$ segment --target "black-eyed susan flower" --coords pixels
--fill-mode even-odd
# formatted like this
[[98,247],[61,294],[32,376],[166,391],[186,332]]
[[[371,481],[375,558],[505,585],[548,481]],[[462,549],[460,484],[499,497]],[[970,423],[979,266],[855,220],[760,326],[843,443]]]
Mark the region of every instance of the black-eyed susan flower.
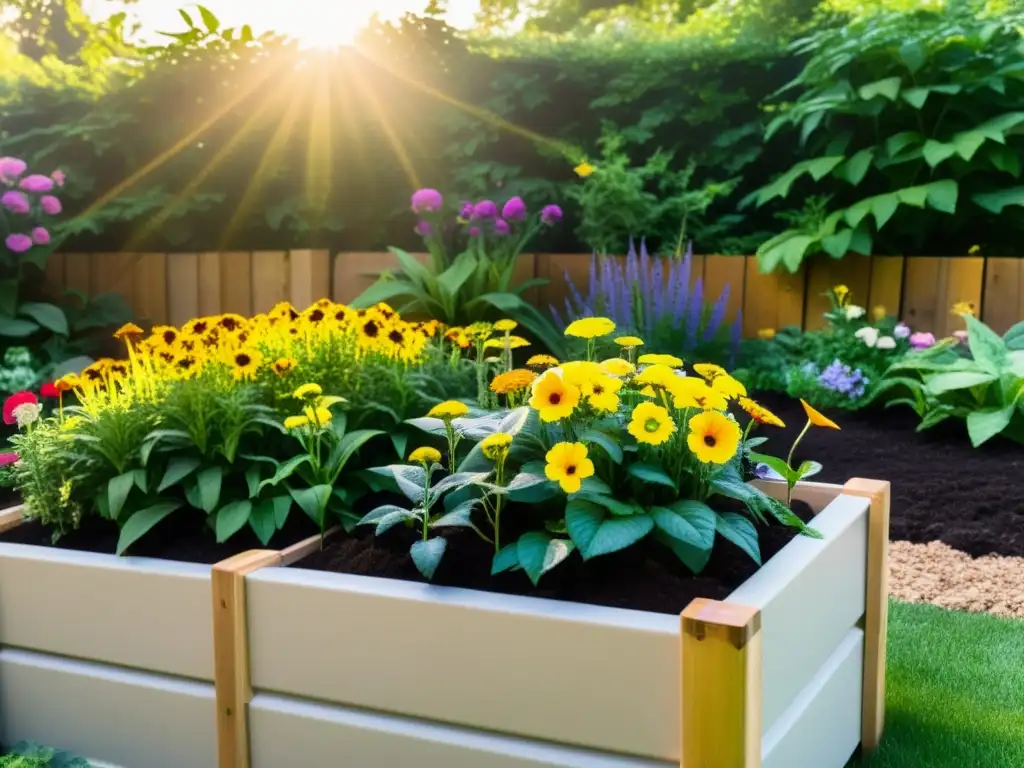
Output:
[[638,357],[638,363],[642,365],[663,365],[672,368],[678,368],[682,366],[684,361],[680,358],[672,355],[648,353]]
[[152,337],[165,347],[173,347],[178,340],[181,332],[176,328],[172,326],[163,325],[159,325],[152,328]]
[[965,301],[959,301],[954,303],[951,309],[951,314],[955,316],[961,316],[966,314],[974,317],[975,311],[973,303]]
[[221,315],[215,319],[215,326],[230,334],[240,333],[248,327],[248,321],[243,317],[237,314],[231,313],[227,313]]
[[636,405],[631,415],[631,420],[627,427],[628,432],[640,443],[656,446],[667,442],[676,429],[676,424],[665,407],[648,402]]
[[549,422],[557,421],[570,416],[579,402],[580,396],[579,388],[563,380],[563,378],[553,371],[547,371],[534,383],[529,405],[538,412],[542,421]]
[[468,413],[469,409],[467,405],[459,401],[452,400],[448,400],[433,406],[428,412],[427,416],[440,419],[447,421],[464,416]]
[[588,457],[588,449],[583,443],[575,442],[560,442],[550,449],[546,455],[545,475],[550,480],[558,482],[564,493],[571,494],[579,491],[583,480],[594,475],[595,469],[593,463]]
[[756,423],[779,427],[785,427],[784,423],[781,419],[768,409],[748,397],[739,397],[737,403]]
[[193,319],[187,322],[181,330],[185,335],[193,337],[202,337],[206,335],[213,326],[210,318],[203,317]]
[[298,366],[298,362],[293,357],[279,357],[272,365],[272,371],[278,376],[284,376],[291,372]]
[[582,393],[586,398],[588,404],[594,409],[601,412],[616,412],[619,407],[619,398],[618,393],[622,386],[622,382],[618,379],[611,376],[603,375],[585,383],[582,388]]
[[604,336],[614,332],[616,326],[612,320],[602,317],[590,317],[578,319],[574,321],[565,329],[564,334],[569,336],[586,339],[592,339]]
[[225,360],[231,367],[233,376],[237,379],[250,379],[255,376],[263,361],[262,353],[258,349],[252,348],[243,348],[235,350],[229,350],[225,355]]
[[689,419],[687,443],[690,450],[701,463],[725,464],[735,456],[741,436],[740,428],[737,423],[719,411],[705,411]]
[[408,461],[415,463],[419,463],[427,467],[434,463],[439,463],[442,457],[440,451],[433,447],[425,446],[416,449],[409,454]]

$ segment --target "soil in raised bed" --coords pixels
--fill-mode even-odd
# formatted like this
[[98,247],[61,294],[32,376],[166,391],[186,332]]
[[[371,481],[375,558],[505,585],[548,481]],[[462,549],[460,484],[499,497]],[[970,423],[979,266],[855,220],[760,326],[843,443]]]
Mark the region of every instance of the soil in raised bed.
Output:
[[[841,426],[840,432],[812,427],[797,451],[797,462],[810,458],[823,464],[823,472],[811,479],[840,484],[853,477],[887,480],[891,482],[891,539],[922,543],[941,541],[957,550],[976,557],[986,555],[1024,556],[1024,496],[1020,491],[1024,473],[1024,446],[997,437],[978,448],[972,448],[963,420],[952,419],[919,434],[914,431],[920,420],[911,409],[897,406],[889,409],[871,408],[856,412],[823,411]],[[786,422],[786,429],[762,427],[756,433],[770,439],[757,450],[784,457],[807,418],[798,402],[782,395],[764,394],[757,398]]]
[[[756,562],[734,545],[718,537],[707,569],[695,577],[667,548],[648,540],[625,550],[585,562],[576,553],[543,577],[536,588],[521,571],[490,576],[494,548],[470,531],[460,529],[447,535],[448,547],[431,584],[671,614],[678,614],[695,598],[723,599],[758,570]],[[376,538],[369,526],[354,537],[339,539],[293,566],[307,569],[424,582],[408,554],[410,546],[418,537],[415,531],[399,526]],[[780,525],[758,526],[762,559],[766,562],[794,538],[796,531]],[[515,506],[503,513],[502,525],[504,541],[514,541],[523,531],[517,530]],[[794,502],[794,511],[806,521],[813,516],[811,508],[801,502]]]
[[[213,564],[232,556],[251,549],[282,549],[320,532],[307,515],[293,508],[284,527],[276,533],[267,546],[263,545],[247,525],[224,544],[216,544],[214,532],[207,526],[205,514],[194,510],[180,510],[171,514],[130,547],[124,554],[203,564]],[[0,542],[27,544],[107,554],[115,553],[119,532],[117,525],[96,515],[84,519],[77,530],[69,532],[53,544],[50,529],[35,520],[27,520],[20,525],[0,535]]]

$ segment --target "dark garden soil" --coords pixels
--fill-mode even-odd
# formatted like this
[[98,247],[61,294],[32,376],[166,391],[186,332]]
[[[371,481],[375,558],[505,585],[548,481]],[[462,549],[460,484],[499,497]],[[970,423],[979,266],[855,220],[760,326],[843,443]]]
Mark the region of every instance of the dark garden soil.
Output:
[[[825,413],[842,427],[840,432],[812,427],[797,451],[797,460],[812,459],[823,464],[823,472],[811,479],[841,484],[853,476],[891,481],[891,539],[922,543],[939,541],[975,557],[986,555],[1024,556],[1024,446],[997,437],[976,450],[971,446],[964,422],[952,419],[920,434],[914,431],[920,419],[909,408],[897,407],[856,412],[830,411]],[[757,398],[785,421],[786,429],[761,427],[757,433],[770,439],[757,450],[784,457],[807,418],[798,402],[781,395],[767,394]]]
[[[660,544],[646,541],[632,548],[585,562],[576,553],[543,577],[536,588],[521,571],[490,576],[493,548],[470,531],[460,530],[446,536],[449,546],[431,583],[489,591],[678,615],[694,597],[723,599],[759,569],[749,556],[730,543],[719,538],[705,572],[696,577]],[[293,566],[308,569],[424,582],[408,554],[409,546],[418,538],[414,531],[400,526],[376,538],[368,525],[368,532],[359,532],[356,537],[337,540]],[[761,553],[764,562],[777,553],[795,536],[795,530],[777,525],[759,528]],[[516,507],[503,513],[503,535],[511,542],[523,531],[515,530]],[[813,514],[809,507],[797,501],[794,511],[807,521]]]
[[[214,533],[207,525],[204,513],[187,510],[180,510],[168,516],[126,551],[124,555],[141,556],[203,564],[213,564],[239,553],[252,549],[282,549],[317,533],[319,529],[299,509],[293,509],[283,529],[277,532],[265,548],[248,526],[222,545],[216,543]],[[115,552],[120,531],[114,523],[96,516],[90,516],[84,520],[80,528],[63,536],[54,545],[50,530],[37,521],[30,520],[0,535],[0,541],[4,542],[56,547],[62,549],[111,554]]]
[[21,504],[21,498],[16,490],[8,488],[0,488],[0,512],[1,512]]

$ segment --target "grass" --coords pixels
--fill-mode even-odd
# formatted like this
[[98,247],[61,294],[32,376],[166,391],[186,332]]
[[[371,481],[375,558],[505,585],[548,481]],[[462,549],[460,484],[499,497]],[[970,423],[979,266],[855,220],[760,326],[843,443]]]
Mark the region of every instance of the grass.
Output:
[[886,733],[880,749],[867,759],[850,765],[866,768],[966,768],[973,765],[989,768],[1019,768],[1024,765],[1024,621],[1001,619],[986,615],[949,612],[931,606],[891,603],[888,656]]

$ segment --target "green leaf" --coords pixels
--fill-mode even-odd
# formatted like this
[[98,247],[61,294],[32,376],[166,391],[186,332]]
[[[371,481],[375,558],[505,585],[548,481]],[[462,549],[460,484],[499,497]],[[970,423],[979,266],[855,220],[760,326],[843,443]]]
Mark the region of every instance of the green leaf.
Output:
[[923,209],[926,205],[927,201],[928,190],[926,186],[917,186],[899,189],[895,193],[900,202],[909,205]]
[[615,464],[621,464],[624,457],[622,449],[618,442],[612,436],[594,429],[590,429],[583,432],[579,435],[579,441],[585,443],[592,443],[601,447]]
[[947,392],[965,389],[992,382],[997,379],[997,375],[984,371],[975,372],[953,372],[936,374],[928,377],[926,389],[931,395],[940,395]]
[[827,156],[807,161],[807,171],[815,181],[820,181],[831,172],[841,163],[846,159],[842,156]]
[[734,513],[725,513],[717,516],[716,530],[721,536],[734,544],[746,553],[760,566],[761,562],[757,530],[747,518]]
[[189,28],[193,29],[195,25],[189,14],[184,10],[179,8],[178,12]]
[[[397,525],[407,520],[417,520],[421,519],[415,512],[395,507],[395,509],[379,518],[376,522],[375,535],[378,536]],[[359,523],[365,522],[361,519]]]
[[979,130],[969,130],[954,135],[952,142],[956,152],[966,161],[970,161],[986,140],[987,136]]
[[694,500],[681,500],[668,507],[653,507],[651,512],[655,525],[659,529],[673,538],[697,548],[710,550],[713,545],[716,527],[716,516],[713,510],[702,502]]
[[809,460],[805,460],[797,468],[795,473],[797,480],[802,480],[820,473],[823,467],[820,463]]
[[250,499],[254,498],[258,495],[261,471],[261,466],[257,463],[253,463],[245,472],[245,477],[248,494]]
[[467,251],[460,254],[446,270],[437,277],[437,284],[451,301],[458,296],[459,291],[468,279],[473,275],[477,268],[477,261],[471,252]]
[[293,457],[282,464],[278,465],[274,475],[269,478],[263,480],[258,484],[257,493],[261,492],[266,487],[271,486],[275,486],[292,475],[298,467],[310,461],[310,455],[304,453]]
[[217,508],[220,497],[223,474],[222,467],[210,467],[200,471],[197,476],[197,490],[201,508],[210,515]]
[[162,479],[157,488],[157,493],[161,493],[168,488],[178,483],[197,469],[201,463],[200,459],[192,457],[173,457],[169,462]]
[[918,132],[912,131],[906,131],[894,135],[888,138],[885,144],[886,154],[890,157],[894,157],[898,155],[909,146],[919,143],[924,140],[924,136]]
[[901,98],[913,106],[917,109],[921,109],[925,104],[930,93],[930,89],[923,87],[914,87],[903,90],[900,94]]
[[753,452],[748,453],[749,460],[753,463],[763,463],[774,471],[784,479],[791,483],[795,483],[798,478],[797,473],[792,470],[786,462],[780,458],[764,454]]
[[494,555],[492,562],[491,575],[493,576],[506,571],[513,570],[517,570],[521,567],[518,556],[518,543],[515,542],[504,547]]
[[389,434],[394,448],[398,457],[401,458],[405,458],[409,435],[408,432],[402,431],[391,431]]
[[1008,427],[1016,409],[1015,405],[1011,404],[1002,408],[992,408],[974,411],[970,412],[967,417],[967,429],[973,447],[977,447],[1000,433]]
[[1024,350],[1024,321],[1020,321],[1012,326],[1003,336],[1003,340],[1005,345],[1008,350],[1017,351]]
[[643,482],[665,486],[675,491],[679,491],[677,485],[670,476],[666,474],[662,468],[652,464],[642,463],[634,463],[629,467],[628,474],[633,477]]
[[430,527],[466,527],[477,530],[475,525],[473,524],[471,516],[474,509],[481,504],[481,498],[470,498],[460,503],[449,510],[443,515],[430,523]]
[[832,257],[837,259],[843,257],[849,250],[850,243],[854,234],[854,230],[850,229],[844,229],[823,239],[821,243],[824,250]]
[[872,83],[862,86],[858,90],[860,97],[865,100],[869,100],[878,96],[882,96],[890,101],[894,101],[898,96],[902,82],[901,78],[895,76],[876,81]]
[[581,553],[585,552],[593,541],[606,515],[605,510],[592,502],[577,498],[570,500],[566,507],[565,518],[567,532]]
[[[1024,206],[1024,187],[1017,187],[990,193],[979,193],[972,196],[972,201],[979,206],[997,215],[1002,214],[1006,206]],[[5,335],[0,329],[0,335]]]
[[508,483],[507,490],[509,499],[516,502],[534,504],[553,498],[558,493],[558,486],[542,475],[526,472],[520,472]]
[[912,39],[903,44],[899,49],[900,58],[907,67],[911,74],[915,74],[924,66],[928,59],[928,53],[926,48],[922,42]]
[[863,180],[871,166],[874,156],[874,149],[869,148],[860,151],[855,154],[836,170],[836,176],[841,179],[855,186],[859,184]]
[[1020,178],[1022,171],[1022,164],[1020,154],[1013,147],[995,145],[997,146],[990,146],[987,151],[988,156],[994,167],[1003,172],[1010,174],[1016,178]]
[[251,501],[247,500],[229,502],[217,511],[215,526],[216,539],[218,543],[223,543],[240,530],[249,520],[253,509]]
[[60,335],[70,336],[66,315],[60,307],[49,303],[27,302],[18,306],[19,314],[34,320],[38,325]]
[[942,180],[926,185],[928,201],[932,208],[943,212],[952,214],[956,212],[959,187],[957,182],[953,180]]
[[0,317],[0,336],[11,338],[24,338],[34,333],[39,330],[40,326],[34,322],[6,317]]
[[541,576],[555,567],[566,559],[574,549],[574,543],[568,539],[555,538],[543,532],[529,532],[522,535],[518,541],[517,548],[518,561],[534,585],[538,584]]
[[681,540],[674,538],[660,529],[655,529],[654,534],[655,539],[671,550],[682,563],[695,574],[701,573],[706,566],[712,553],[712,548],[695,547]]
[[290,490],[291,496],[298,505],[310,518],[317,526],[323,529],[325,525],[324,514],[327,504],[332,492],[332,486],[322,484],[307,488]]
[[380,279],[351,302],[350,306],[356,309],[364,309],[383,302],[389,302],[399,297],[413,295],[413,289],[408,282],[396,279]]
[[111,519],[118,520],[125,502],[135,483],[134,471],[128,471],[117,476],[109,480],[107,486],[108,509]]
[[432,578],[446,550],[447,540],[442,537],[435,537],[425,541],[419,540],[414,543],[409,551],[415,565],[422,575],[428,580]]
[[213,13],[203,6],[199,5],[197,7],[203,22],[209,32],[214,33],[220,28],[220,23],[216,16]]
[[934,168],[941,163],[953,156],[956,152],[956,148],[952,144],[939,142],[929,138],[922,151],[924,158],[930,167]]
[[[256,503],[248,519],[249,525],[263,546],[267,546],[278,528],[275,517],[275,504],[281,497],[273,499],[266,499]],[[290,506],[291,501],[289,497],[287,501]]]
[[330,455],[328,465],[332,473],[339,473],[355,453],[367,442],[375,437],[386,433],[381,430],[368,429],[364,430],[357,430],[347,434],[341,439],[336,448]]
[[767,243],[759,248],[757,254],[762,272],[771,272],[779,263],[784,264],[790,272],[797,272],[811,245],[815,242],[815,237],[799,234],[794,231],[786,232],[787,237],[767,248]]
[[120,555],[136,541],[147,533],[158,523],[181,506],[181,502],[162,502],[138,511],[131,515],[121,529],[116,549],[116,554]]
[[1001,336],[994,331],[982,321],[971,315],[965,315],[966,329],[968,333],[968,344],[975,363],[985,371],[995,376],[1000,376],[1008,364],[1008,350]]
[[888,222],[895,213],[899,205],[899,199],[895,193],[888,193],[872,198],[871,210],[876,220],[876,225],[879,230]]

